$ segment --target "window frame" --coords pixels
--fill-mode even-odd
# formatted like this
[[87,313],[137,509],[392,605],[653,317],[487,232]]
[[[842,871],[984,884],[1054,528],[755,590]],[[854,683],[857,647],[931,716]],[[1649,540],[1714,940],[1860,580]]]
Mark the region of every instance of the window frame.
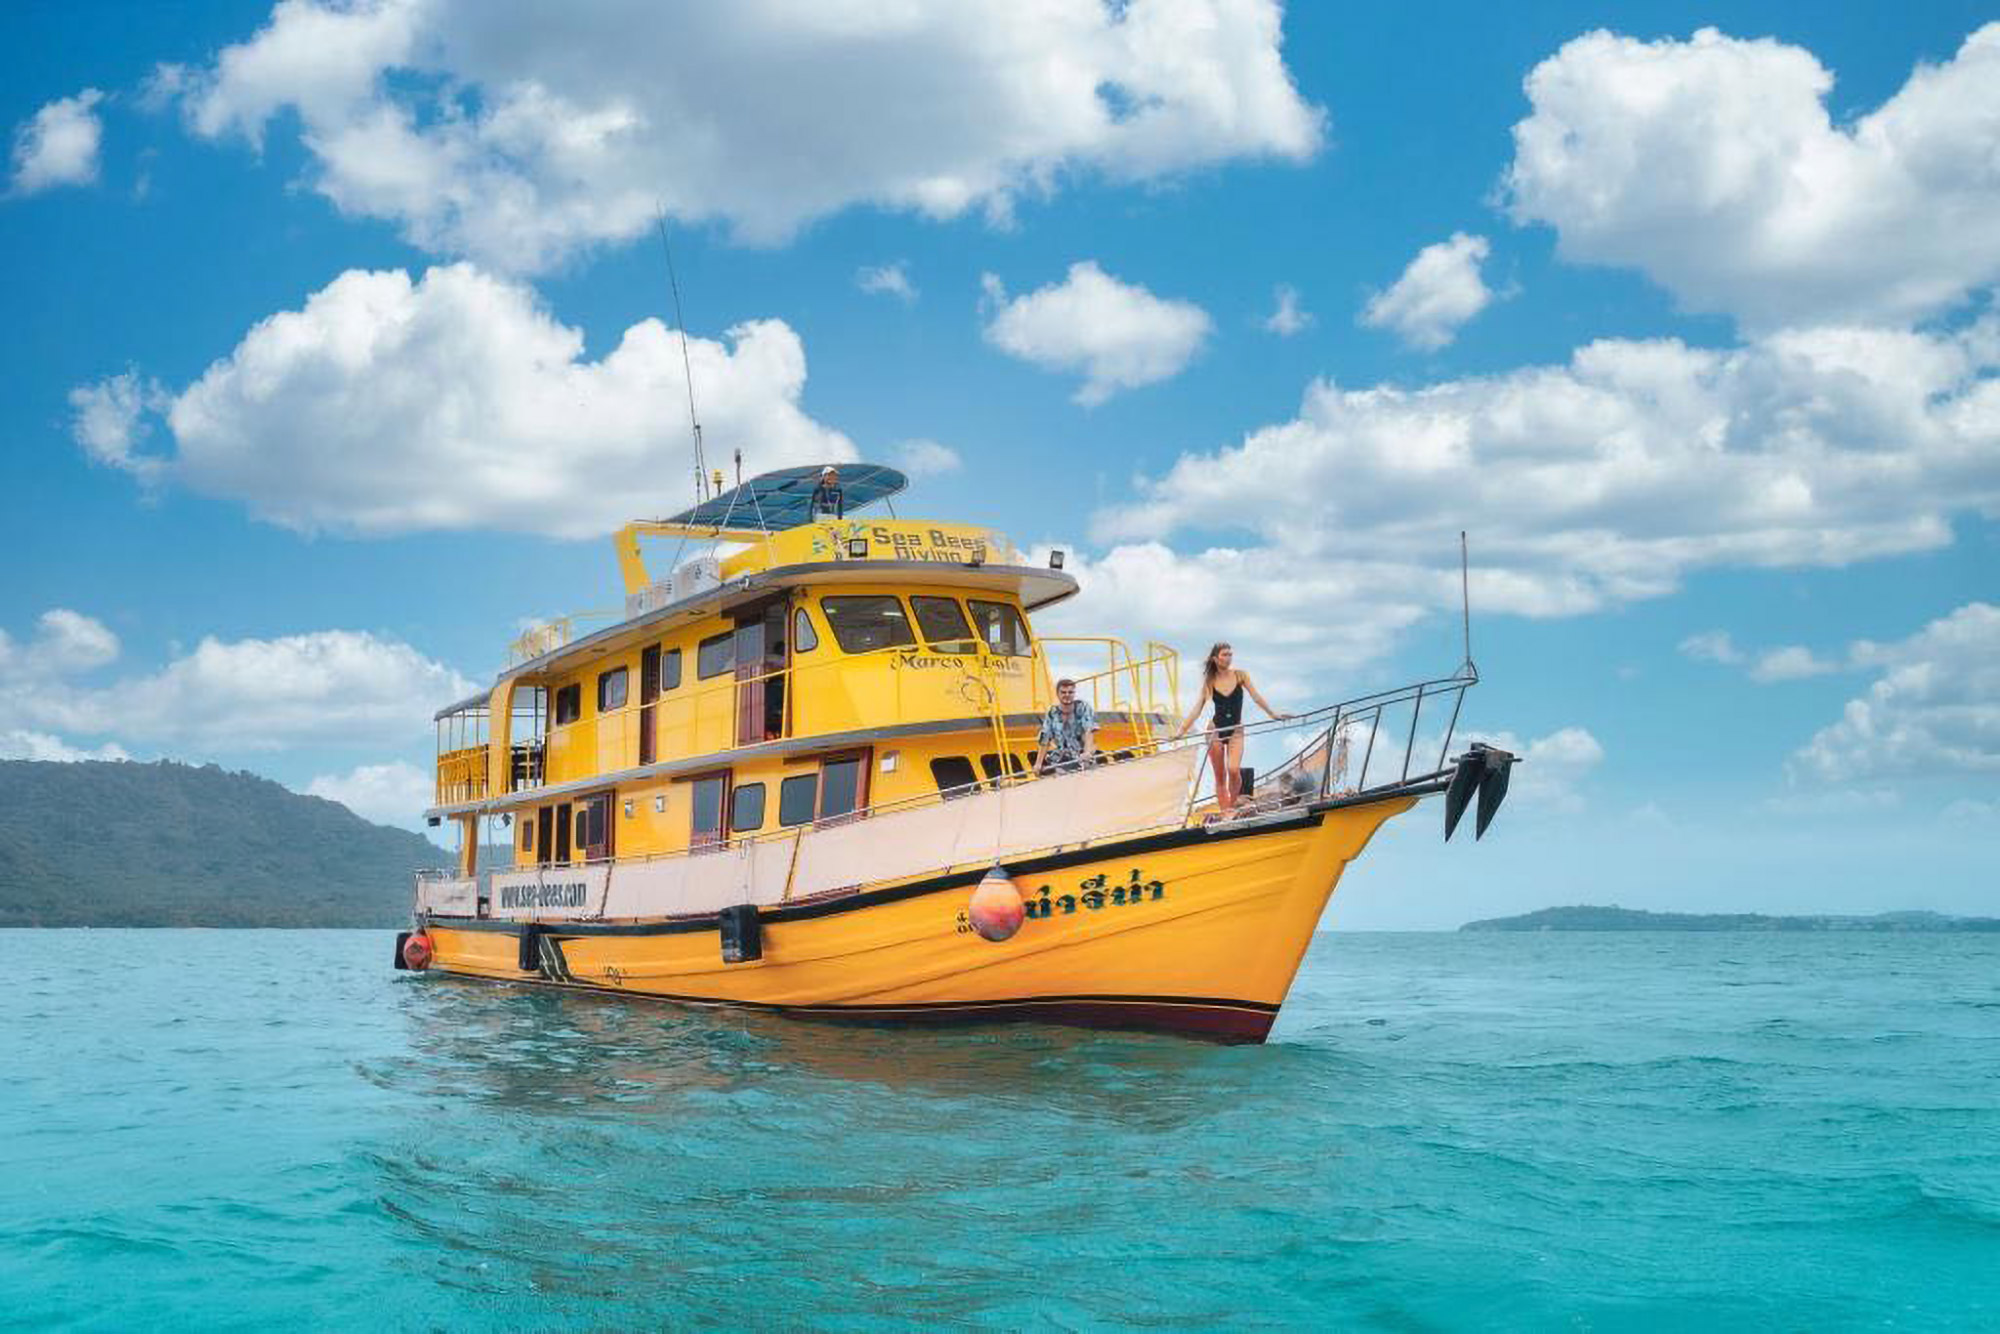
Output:
[[[761,780],[733,785],[728,795],[729,809],[728,827],[731,834],[755,834],[763,829],[767,812],[766,781]],[[743,822],[743,812],[745,807],[744,794],[754,790],[756,794],[754,804],[758,820],[752,825]]]
[[[984,651],[997,656],[1033,658],[1035,641],[1027,623],[1025,614],[1015,604],[987,599],[967,598],[965,604],[974,621],[974,636]],[[1005,652],[994,647],[985,634],[979,618],[981,608],[992,608],[1010,614],[1023,639],[1020,652]]]
[[[933,757],[929,762],[931,772],[939,794],[946,800],[953,800],[977,792],[983,785],[973,761],[968,756],[954,754]],[[963,766],[965,777],[963,782],[947,783],[945,774],[940,772],[940,766],[953,763]]]
[[663,694],[680,686],[682,679],[682,649],[677,646],[663,650],[660,662],[660,692]]
[[[697,643],[696,666],[696,680],[707,680],[734,672],[736,662],[735,646],[736,628],[732,626],[724,631],[703,638]],[[722,646],[727,652],[718,666],[710,667],[710,650],[717,645]]]
[[[822,595],[819,599],[819,611],[841,652],[848,656],[863,656],[899,648],[913,648],[920,645],[915,633],[915,624],[901,597],[892,593]],[[835,603],[890,602],[900,614],[904,639],[870,646],[851,647],[837,618]],[[861,628],[849,626],[850,631]]]
[[802,603],[795,608],[793,621],[792,640],[792,651],[794,655],[812,652],[819,646],[819,635],[806,606]]
[[570,726],[581,719],[581,682],[572,682],[556,688],[553,698],[552,716],[552,727]]
[[[982,641],[971,623],[964,605],[957,597],[943,594],[911,594],[908,599],[916,630],[927,647],[943,652],[966,653],[977,652]],[[925,623],[925,616],[920,604],[941,604],[955,615],[964,634],[942,638],[934,638]]]
[[[630,672],[627,666],[621,665],[601,672],[597,677],[597,711],[599,715],[611,713],[624,708],[630,699]],[[618,696],[615,702],[606,704],[607,689],[615,684]]]
[[[812,826],[817,818],[818,800],[819,770],[815,768],[810,771],[784,777],[779,783],[779,828],[803,828]],[[804,818],[788,819],[786,810],[789,792],[798,790],[797,785],[802,782],[810,782],[812,797]]]

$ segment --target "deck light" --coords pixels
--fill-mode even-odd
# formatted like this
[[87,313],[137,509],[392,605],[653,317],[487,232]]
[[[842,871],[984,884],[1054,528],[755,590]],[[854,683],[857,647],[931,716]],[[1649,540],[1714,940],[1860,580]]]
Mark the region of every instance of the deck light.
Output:
[[427,821],[428,827],[439,827],[441,824],[441,817],[435,816],[428,816]]
[[865,559],[868,553],[868,540],[864,537],[856,536],[849,539],[847,552],[849,559]]
[[1053,549],[1049,558],[1049,569],[1060,571],[1064,568],[1065,554],[1062,549]]

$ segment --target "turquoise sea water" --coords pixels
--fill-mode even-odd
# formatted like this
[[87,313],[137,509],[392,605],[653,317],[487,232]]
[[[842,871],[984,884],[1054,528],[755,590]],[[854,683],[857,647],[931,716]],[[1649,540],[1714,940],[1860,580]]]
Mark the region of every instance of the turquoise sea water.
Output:
[[0,931],[10,968],[0,1083],[0,1324],[114,1329],[220,1327],[617,1329],[646,1326],[1011,1327],[1733,1328],[2000,1327],[2000,936],[1321,935],[1270,1046],[1236,1048],[1028,1026],[935,1032],[825,1026],[390,972],[391,934],[351,932]]

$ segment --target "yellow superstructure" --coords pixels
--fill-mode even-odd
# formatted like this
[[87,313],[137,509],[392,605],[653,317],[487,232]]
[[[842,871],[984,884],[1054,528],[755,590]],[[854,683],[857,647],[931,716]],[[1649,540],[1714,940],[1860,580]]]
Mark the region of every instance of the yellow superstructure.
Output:
[[[416,921],[442,970],[470,975],[865,1018],[1038,1017],[1261,1038],[1276,1013],[1335,878],[1382,821],[1445,783],[1441,768],[1379,788],[1341,794],[1333,766],[1338,710],[1287,768],[1287,789],[1226,828],[1211,824],[1197,788],[1202,743],[1168,744],[1179,716],[1178,659],[1170,649],[1038,635],[1033,614],[1077,591],[1058,554],[1031,563],[996,532],[961,524],[816,513],[801,497],[819,470],[798,468],[760,478],[673,520],[629,525],[615,539],[626,597],[623,611],[555,620],[522,634],[492,689],[440,711],[435,819],[456,821],[464,835],[458,875],[420,880]],[[1101,765],[1038,778],[1040,729],[1059,672],[1096,708]],[[1011,939],[989,941],[966,925],[967,889],[1000,862],[1026,897],[1026,921]],[[665,578],[649,572],[641,539],[681,541],[680,558]],[[490,830],[512,845],[513,866],[488,870],[476,860]],[[899,475],[871,468],[861,500],[901,488]]]

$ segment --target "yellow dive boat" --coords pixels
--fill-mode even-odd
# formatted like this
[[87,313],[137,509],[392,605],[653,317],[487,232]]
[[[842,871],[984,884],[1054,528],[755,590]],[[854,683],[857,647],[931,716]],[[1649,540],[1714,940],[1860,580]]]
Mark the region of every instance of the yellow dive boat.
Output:
[[[413,930],[398,937],[396,966],[516,982],[873,1022],[1025,1019],[1262,1041],[1273,1024],[1335,883],[1382,823],[1432,793],[1447,793],[1447,834],[1476,793],[1480,833],[1504,796],[1512,755],[1480,746],[1446,762],[1471,670],[1252,727],[1292,755],[1252,783],[1227,821],[1209,796],[1205,735],[1173,739],[1181,708],[1178,656],[1164,646],[1036,633],[1031,616],[1078,591],[1058,551],[1033,564],[994,531],[968,525],[851,515],[902,490],[904,477],[886,467],[847,465],[834,513],[812,467],[768,472],[666,520],[630,524],[615,536],[626,596],[620,612],[554,620],[523,635],[491,689],[439,711],[434,823],[456,822],[463,847],[454,871],[418,875]],[[1074,676],[1099,721],[1097,763],[1068,772],[1034,773],[1054,670]],[[679,539],[682,558],[665,578],[648,574],[640,539]],[[486,869],[478,860],[487,841],[512,844],[511,866]]]

